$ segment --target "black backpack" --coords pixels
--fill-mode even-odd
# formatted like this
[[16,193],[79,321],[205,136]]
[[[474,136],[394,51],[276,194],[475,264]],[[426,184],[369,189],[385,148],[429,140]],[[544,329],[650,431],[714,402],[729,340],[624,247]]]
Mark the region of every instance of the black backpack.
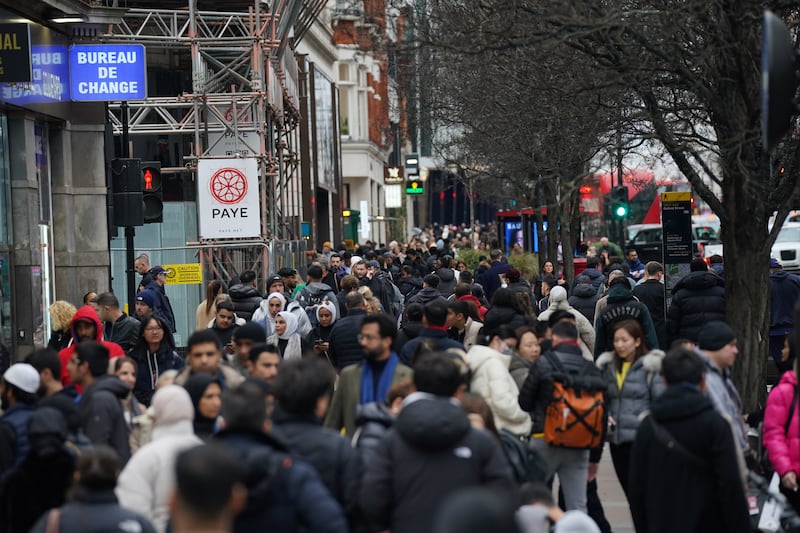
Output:
[[499,430],[502,447],[505,455],[511,467],[516,482],[520,485],[531,482],[545,482],[547,474],[547,465],[541,456],[519,437],[506,429]]

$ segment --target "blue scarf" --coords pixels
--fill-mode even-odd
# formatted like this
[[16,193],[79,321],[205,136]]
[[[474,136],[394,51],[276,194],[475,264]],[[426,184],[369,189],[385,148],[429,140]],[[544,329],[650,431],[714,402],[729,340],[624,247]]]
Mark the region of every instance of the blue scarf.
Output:
[[376,396],[374,389],[373,372],[371,365],[366,361],[362,366],[362,372],[360,388],[360,405],[377,401],[382,402],[386,401],[393,379],[395,370],[399,360],[397,354],[392,352],[379,378]]

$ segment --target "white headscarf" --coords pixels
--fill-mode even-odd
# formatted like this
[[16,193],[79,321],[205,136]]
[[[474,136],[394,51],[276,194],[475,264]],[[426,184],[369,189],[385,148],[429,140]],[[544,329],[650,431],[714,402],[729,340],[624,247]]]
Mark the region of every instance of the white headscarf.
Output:
[[283,335],[278,335],[278,338],[284,340],[288,339],[297,332],[298,326],[298,318],[293,313],[286,311],[282,311],[277,314],[285,320],[286,324],[286,329]]
[[320,309],[324,308],[332,314],[333,319],[331,325],[336,321],[337,317],[337,310],[336,306],[330,300],[325,300],[318,304],[316,311],[316,317],[318,321],[320,319],[319,314]]
[[269,314],[269,301],[273,298],[278,298],[281,303],[281,310],[285,309],[287,302],[286,297],[282,293],[278,292],[273,292],[268,295],[267,300],[267,313],[270,318],[273,318]]

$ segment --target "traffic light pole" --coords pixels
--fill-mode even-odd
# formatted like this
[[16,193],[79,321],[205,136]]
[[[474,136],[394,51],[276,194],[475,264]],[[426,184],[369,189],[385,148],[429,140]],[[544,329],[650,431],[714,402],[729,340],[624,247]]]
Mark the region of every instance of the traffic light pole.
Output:
[[[136,282],[134,265],[135,259],[135,250],[134,246],[135,232],[135,227],[127,225],[124,230],[126,253],[126,275],[128,314],[134,316],[135,310]],[[129,111],[127,102],[122,102],[121,106],[122,130],[122,156],[126,158],[130,158],[129,133]]]

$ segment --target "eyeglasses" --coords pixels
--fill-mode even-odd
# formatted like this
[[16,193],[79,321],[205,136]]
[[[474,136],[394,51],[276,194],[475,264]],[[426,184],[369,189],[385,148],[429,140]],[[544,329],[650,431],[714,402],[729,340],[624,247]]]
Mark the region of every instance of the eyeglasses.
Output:
[[156,327],[149,327],[145,328],[145,331],[148,332],[156,332],[163,331],[163,328],[159,326],[154,326]]
[[379,336],[367,335],[361,334],[357,334],[357,339],[359,342],[376,340],[380,340],[382,338]]

